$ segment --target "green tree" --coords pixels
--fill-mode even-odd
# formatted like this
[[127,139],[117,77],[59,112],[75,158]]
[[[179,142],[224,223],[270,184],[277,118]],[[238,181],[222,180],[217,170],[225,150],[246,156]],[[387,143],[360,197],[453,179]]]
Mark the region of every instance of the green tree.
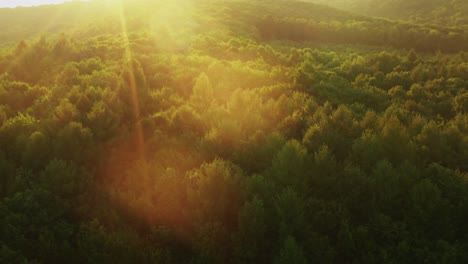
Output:
[[294,238],[290,236],[285,239],[282,247],[280,251],[278,256],[275,259],[274,263],[277,264],[284,264],[288,263],[295,264],[303,264],[307,263],[307,261],[302,250],[299,246]]

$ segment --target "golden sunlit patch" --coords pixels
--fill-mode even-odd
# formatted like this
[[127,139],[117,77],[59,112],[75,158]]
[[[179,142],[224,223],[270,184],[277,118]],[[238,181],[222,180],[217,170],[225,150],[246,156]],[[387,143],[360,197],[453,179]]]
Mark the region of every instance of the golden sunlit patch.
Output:
[[196,27],[196,23],[193,17],[193,11],[194,7],[192,1],[188,0],[176,0],[172,1],[156,1],[150,17],[150,26],[159,47],[165,50],[186,50],[189,46],[192,37],[194,33],[194,28]]

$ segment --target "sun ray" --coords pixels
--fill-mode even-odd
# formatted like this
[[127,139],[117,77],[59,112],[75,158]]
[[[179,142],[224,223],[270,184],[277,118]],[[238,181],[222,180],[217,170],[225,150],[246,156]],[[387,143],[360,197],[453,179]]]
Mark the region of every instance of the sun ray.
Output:
[[145,146],[143,129],[140,121],[141,117],[141,112],[139,102],[137,87],[134,73],[133,60],[132,52],[130,46],[130,42],[128,34],[127,23],[125,15],[124,5],[123,1],[119,1],[118,5],[120,20],[125,51],[124,58],[128,68],[129,68],[129,85],[131,96],[133,110],[135,121],[135,128],[137,144],[137,149],[141,159],[145,160],[146,156],[145,151]]

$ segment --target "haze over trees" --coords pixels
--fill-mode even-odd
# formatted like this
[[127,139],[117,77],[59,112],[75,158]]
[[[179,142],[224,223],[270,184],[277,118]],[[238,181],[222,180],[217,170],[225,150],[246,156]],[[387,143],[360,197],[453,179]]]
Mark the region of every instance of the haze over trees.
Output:
[[63,5],[0,10],[0,99],[0,263],[422,263],[468,263],[468,53],[467,12],[460,12],[468,7],[466,1],[416,2],[375,1],[365,9],[359,7],[369,1],[356,0],[352,6],[329,0],[347,11],[315,3],[295,1],[230,0],[124,1],[71,2]]
[[372,0],[307,0],[309,2],[319,3],[340,8],[365,15],[376,16],[422,24],[430,24],[448,27],[459,27],[466,29],[468,25],[468,21],[465,14],[468,12],[468,7],[465,0],[388,0],[384,1]]

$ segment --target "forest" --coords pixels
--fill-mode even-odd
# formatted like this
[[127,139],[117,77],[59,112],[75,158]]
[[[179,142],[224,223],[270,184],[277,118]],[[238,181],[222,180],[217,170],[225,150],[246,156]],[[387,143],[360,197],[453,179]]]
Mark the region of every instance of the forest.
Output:
[[468,1],[318,0],[96,0],[34,7],[0,8],[0,197],[0,263],[40,264],[53,263],[264,263],[285,264],[330,263],[468,263],[468,10]]
[[468,26],[468,21],[466,14],[468,11],[468,7],[465,0],[387,0],[383,1],[373,0],[305,0],[305,1],[317,3],[326,4],[346,10],[361,14],[393,19],[423,24],[428,24],[443,25],[451,27],[460,27],[466,29]]

